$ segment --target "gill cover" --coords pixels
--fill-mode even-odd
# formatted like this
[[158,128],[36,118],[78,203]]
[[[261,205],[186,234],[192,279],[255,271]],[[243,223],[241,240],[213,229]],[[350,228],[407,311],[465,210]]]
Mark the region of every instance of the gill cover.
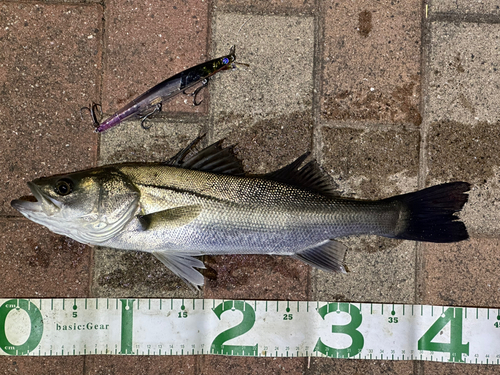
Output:
[[83,243],[99,245],[115,237],[137,213],[139,209],[140,192],[125,176],[115,169],[109,167],[78,172],[70,174],[37,179],[28,184],[37,201],[37,203],[18,200],[12,202],[13,207],[17,209],[26,217],[49,228],[53,232],[65,235]]

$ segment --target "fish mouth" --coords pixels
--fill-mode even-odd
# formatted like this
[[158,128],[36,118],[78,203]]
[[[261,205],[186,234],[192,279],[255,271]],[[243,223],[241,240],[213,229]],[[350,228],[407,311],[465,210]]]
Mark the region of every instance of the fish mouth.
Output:
[[44,194],[36,184],[32,182],[28,182],[27,184],[31,191],[34,196],[23,196],[18,199],[11,201],[11,206],[23,214],[32,214],[43,213],[48,216],[52,216],[60,211],[62,207],[62,203]]

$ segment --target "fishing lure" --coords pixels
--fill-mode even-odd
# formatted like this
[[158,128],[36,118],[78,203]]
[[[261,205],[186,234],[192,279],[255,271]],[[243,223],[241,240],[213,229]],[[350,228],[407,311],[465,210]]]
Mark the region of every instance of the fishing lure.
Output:
[[[145,130],[151,126],[145,126],[145,121],[156,113],[160,112],[164,101],[168,100],[181,93],[186,95],[193,96],[193,105],[198,106],[202,101],[197,102],[196,99],[199,93],[208,83],[208,79],[216,73],[227,70],[233,70],[237,68],[235,50],[235,46],[232,46],[227,56],[220,57],[195,66],[181,72],[167,79],[151,88],[133,100],[107,119],[101,122],[97,118],[97,110],[102,115],[102,109],[100,104],[92,103],[91,106],[82,108],[81,111],[85,110],[89,111],[95,128],[95,132],[102,132],[115,126],[124,121],[138,118],[141,119],[141,125]],[[187,93],[186,90],[200,84],[202,84],[191,93]],[[248,64],[238,63],[242,66]]]

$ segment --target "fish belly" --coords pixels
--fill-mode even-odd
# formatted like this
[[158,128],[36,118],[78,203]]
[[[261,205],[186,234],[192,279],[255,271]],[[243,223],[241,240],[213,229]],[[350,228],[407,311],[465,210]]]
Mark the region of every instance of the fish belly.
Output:
[[314,246],[329,239],[356,234],[376,234],[390,236],[397,220],[397,214],[393,207],[382,207],[374,202],[370,204],[365,202],[361,205],[354,202],[343,202],[339,204],[331,204],[323,208],[313,207],[294,207],[285,209],[274,207],[244,207],[236,205],[230,206],[205,208],[198,218],[188,224],[173,228],[169,227],[145,231],[138,220],[132,221],[124,232],[105,245],[116,248],[143,251],[176,251],[195,254],[272,254],[289,255]]

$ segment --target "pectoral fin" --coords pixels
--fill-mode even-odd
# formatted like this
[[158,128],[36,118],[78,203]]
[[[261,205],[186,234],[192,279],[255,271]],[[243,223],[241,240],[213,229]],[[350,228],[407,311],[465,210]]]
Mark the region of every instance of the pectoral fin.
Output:
[[190,255],[179,253],[174,254],[166,252],[153,252],[152,254],[173,272],[191,287],[192,285],[197,291],[204,283],[204,278],[202,274],[193,268],[205,269],[206,268],[203,262],[195,258]]
[[141,223],[143,230],[171,229],[186,225],[196,218],[200,213],[203,208],[199,205],[186,206],[178,207],[145,215],[139,216],[139,220]]
[[347,248],[344,244],[329,239],[328,241],[317,246],[303,250],[295,254],[294,257],[312,266],[328,272],[337,272],[346,273],[346,271],[343,262]]

